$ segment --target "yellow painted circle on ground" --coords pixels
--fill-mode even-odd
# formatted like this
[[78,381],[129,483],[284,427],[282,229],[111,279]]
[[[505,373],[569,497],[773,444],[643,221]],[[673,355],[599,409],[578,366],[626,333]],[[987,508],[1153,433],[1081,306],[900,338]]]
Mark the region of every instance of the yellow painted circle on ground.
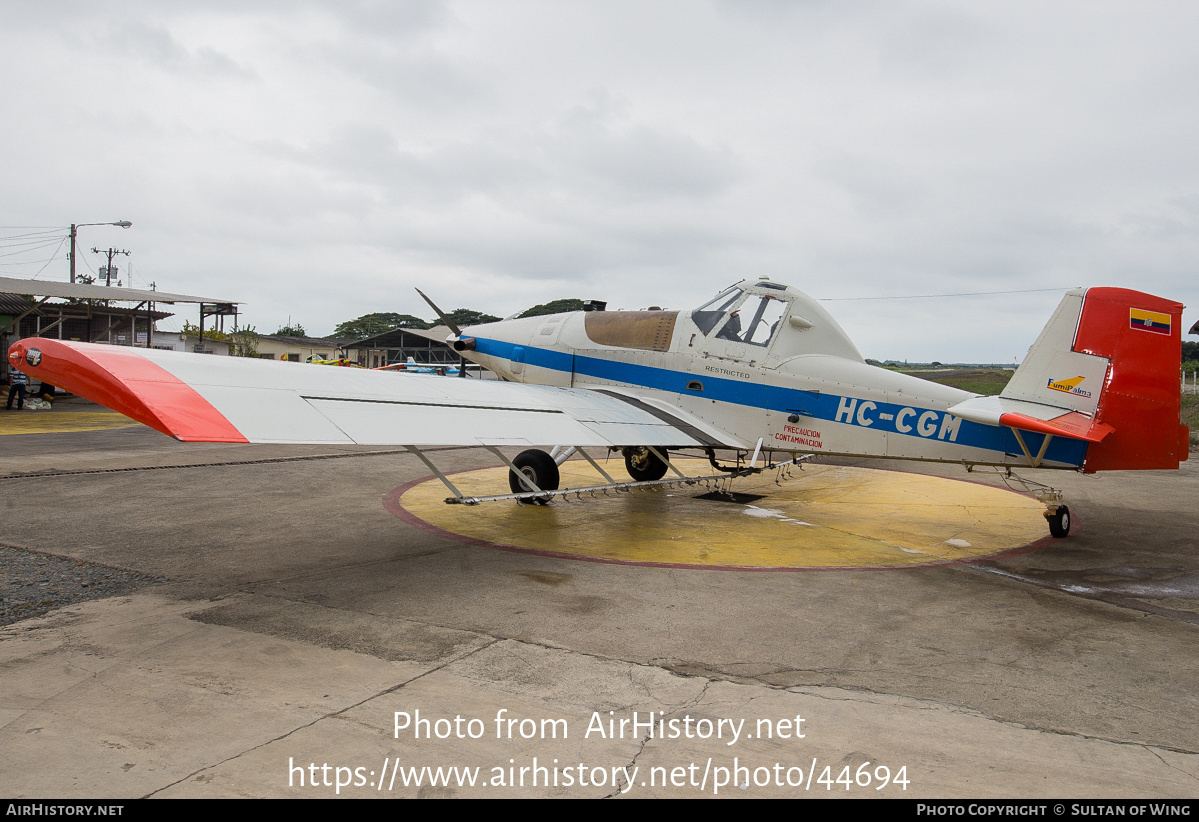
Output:
[[13,410],[0,417],[0,435],[63,433],[114,429],[140,425],[141,424],[121,414],[114,412],[82,412],[50,410]]
[[[1020,494],[971,482],[883,470],[819,465],[792,470],[792,478],[776,485],[774,472],[732,481],[734,492],[765,495],[751,504],[695,499],[710,489],[685,486],[564,501],[559,498],[545,506],[500,501],[471,506],[444,504],[449,491],[434,478],[394,491],[386,501],[392,512],[429,530],[497,547],[600,561],[707,568],[791,569],[842,568],[895,568],[969,560],[1021,548],[1047,536],[1042,504]],[[449,479],[467,496],[507,493],[509,469],[500,467],[453,474]],[[584,461],[569,461],[560,467],[562,489],[602,484],[603,479]],[[675,464],[687,475],[713,474],[706,460],[675,460]],[[607,473],[623,481],[623,465],[612,461]]]

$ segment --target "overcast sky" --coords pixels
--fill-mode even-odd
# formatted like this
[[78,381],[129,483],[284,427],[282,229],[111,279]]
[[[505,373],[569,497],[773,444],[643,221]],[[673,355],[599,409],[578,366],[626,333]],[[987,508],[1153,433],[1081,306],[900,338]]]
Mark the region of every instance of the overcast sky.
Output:
[[[557,297],[606,298],[611,307],[695,307],[731,281],[768,275],[822,299],[1060,289],[937,299],[831,300],[826,304],[868,357],[1010,362],[1024,353],[1068,286],[1117,284],[1187,302],[1186,327],[1199,320],[1199,4],[1192,2],[809,2],[776,0],[591,2],[219,2],[5,2],[1,30],[0,235],[10,238],[25,229],[128,219],[134,227],[80,229],[80,270],[101,264],[91,246],[129,249],[134,285],[241,301],[245,321],[268,333],[291,318],[316,335],[369,311],[432,315],[412,289],[420,286],[445,308],[470,307],[502,316]],[[34,246],[15,256],[11,239],[0,250],[0,275],[67,280],[66,247]]]

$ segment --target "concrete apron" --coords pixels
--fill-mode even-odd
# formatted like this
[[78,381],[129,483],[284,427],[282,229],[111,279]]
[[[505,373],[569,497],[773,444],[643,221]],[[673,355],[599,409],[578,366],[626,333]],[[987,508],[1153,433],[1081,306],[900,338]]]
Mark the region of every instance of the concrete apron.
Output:
[[[1021,728],[952,705],[825,687],[782,688],[709,679],[530,643],[241,593],[214,601],[178,601],[159,589],[70,607],[0,629],[0,667],[14,672],[0,701],[5,743],[0,752],[0,793],[13,797],[277,797],[388,796],[569,797],[636,796],[1005,797],[1194,796],[1199,783],[1197,757],[1162,749]],[[445,768],[435,786],[424,767]],[[906,791],[894,782],[905,767]]]

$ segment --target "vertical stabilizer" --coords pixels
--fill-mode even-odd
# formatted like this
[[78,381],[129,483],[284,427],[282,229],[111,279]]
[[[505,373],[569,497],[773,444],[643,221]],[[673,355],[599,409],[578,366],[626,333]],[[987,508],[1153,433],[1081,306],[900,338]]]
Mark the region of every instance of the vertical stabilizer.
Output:
[[1085,297],[1088,292],[1083,289],[1075,289],[1066,294],[1019,368],[1001,394],[1001,398],[1037,403],[1071,412],[1079,412],[1091,418],[1095,416],[1110,360],[1108,356],[1087,351],[1080,351],[1075,347],[1076,335],[1084,310]]
[[1112,432],[1088,448],[1083,469],[1089,473],[1104,470],[1175,469],[1188,455],[1188,431],[1180,425],[1181,303],[1130,290],[1112,287],[1069,291],[1000,398],[1030,402],[1079,413],[1111,428]]

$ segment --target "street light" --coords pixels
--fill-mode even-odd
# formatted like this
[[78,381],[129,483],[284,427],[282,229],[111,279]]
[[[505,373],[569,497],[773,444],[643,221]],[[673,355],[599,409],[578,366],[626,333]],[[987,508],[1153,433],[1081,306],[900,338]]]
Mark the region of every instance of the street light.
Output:
[[70,248],[69,252],[70,266],[70,283],[76,283],[76,236],[78,227],[108,225],[119,227],[126,229],[130,228],[132,224],[130,221],[123,220],[118,222],[104,223],[78,224],[71,224],[70,229]]

